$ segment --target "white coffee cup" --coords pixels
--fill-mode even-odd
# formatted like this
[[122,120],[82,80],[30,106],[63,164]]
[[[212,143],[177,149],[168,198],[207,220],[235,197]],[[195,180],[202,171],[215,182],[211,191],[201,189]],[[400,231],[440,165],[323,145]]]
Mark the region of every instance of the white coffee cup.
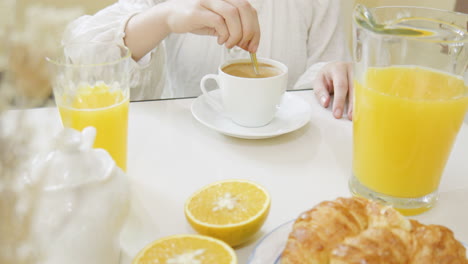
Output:
[[[234,122],[239,125],[247,127],[258,127],[266,125],[273,120],[276,113],[282,97],[287,88],[288,68],[283,64],[277,61],[263,58],[259,58],[257,63],[270,65],[278,70],[278,75],[262,78],[255,78],[239,77],[225,73],[223,69],[229,65],[243,63],[249,63],[251,59],[239,59],[226,62],[219,66],[218,70],[218,74],[209,74],[203,77],[200,84],[202,92],[206,96],[206,100],[213,109],[228,117]],[[206,81],[210,79],[215,80],[221,93],[221,102],[210,95],[206,88]]]

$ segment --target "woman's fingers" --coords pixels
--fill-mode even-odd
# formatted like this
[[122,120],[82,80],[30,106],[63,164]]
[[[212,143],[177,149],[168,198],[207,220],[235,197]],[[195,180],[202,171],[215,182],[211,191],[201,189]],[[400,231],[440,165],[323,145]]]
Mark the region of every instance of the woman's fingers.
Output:
[[[252,39],[248,45],[248,48],[246,50],[252,53],[256,53],[258,49],[260,41],[260,34],[256,35],[255,35],[253,39]],[[259,31],[260,33],[260,30]]]
[[353,73],[353,69],[351,64],[348,64],[347,66],[348,72],[347,70],[348,83],[349,87],[348,96],[348,111],[347,115],[349,120],[352,120],[353,114],[353,94],[354,90]]
[[314,82],[314,93],[317,99],[322,106],[326,108],[329,106],[330,100],[330,95],[329,90],[327,86],[327,82],[325,78],[325,76],[321,71],[317,77]]
[[204,24],[207,26],[200,30],[196,30],[192,31],[194,33],[210,35],[213,35],[217,36],[217,41],[219,45],[225,44],[228,40],[230,36],[229,30],[227,25],[223,17],[213,12],[206,10],[201,11],[203,14],[201,19],[205,21]]
[[242,26],[242,40],[236,45],[248,51],[252,52],[256,52],[256,49],[258,46],[260,38],[260,28],[258,20],[257,12],[251,5],[248,1],[244,0],[225,0],[229,3],[236,7],[239,12],[241,22]]
[[260,28],[256,11],[247,0],[171,0],[157,5],[166,17],[166,23],[170,32],[177,33],[185,33],[189,32],[197,34],[218,36],[218,44],[223,44],[228,48],[232,48],[238,46],[246,50],[253,52],[257,50],[260,39]]
[[260,29],[256,11],[247,0],[201,0],[200,2],[203,7],[217,14],[223,18],[229,33],[229,37],[225,42],[226,48],[231,48],[235,46],[238,46],[246,50],[252,49],[256,51],[260,38]]
[[332,68],[330,74],[332,79],[334,95],[333,108],[332,106],[333,115],[337,118],[341,118],[343,114],[347,96],[348,90],[348,77],[347,68],[346,64],[337,64],[336,67]]
[[347,114],[349,119],[352,119],[352,94],[353,90],[352,77],[352,67],[351,63],[337,62],[333,62],[324,66],[315,79],[313,84],[315,96],[323,107],[328,107],[330,103],[330,94],[334,95],[332,111],[335,118],[340,118],[343,116],[346,103],[348,103],[348,110]]
[[229,37],[225,43],[226,48],[231,48],[238,44],[242,39],[242,24],[239,9],[238,11],[237,7],[231,4],[227,1],[213,0],[200,0],[201,6],[221,16],[224,20],[224,22],[227,26],[229,33]]

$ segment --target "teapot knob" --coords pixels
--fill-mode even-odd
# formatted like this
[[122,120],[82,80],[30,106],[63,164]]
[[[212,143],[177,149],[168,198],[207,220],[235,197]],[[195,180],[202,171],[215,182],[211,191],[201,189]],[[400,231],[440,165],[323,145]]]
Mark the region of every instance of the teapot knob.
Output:
[[68,128],[64,128],[57,136],[54,143],[55,148],[68,152],[78,152],[84,150],[90,150],[93,146],[96,135],[96,129],[93,127],[85,127],[81,133],[76,130]]
[[84,150],[89,150],[93,148],[93,145],[95,141],[96,135],[96,129],[93,127],[88,127],[84,128],[81,134],[81,149]]

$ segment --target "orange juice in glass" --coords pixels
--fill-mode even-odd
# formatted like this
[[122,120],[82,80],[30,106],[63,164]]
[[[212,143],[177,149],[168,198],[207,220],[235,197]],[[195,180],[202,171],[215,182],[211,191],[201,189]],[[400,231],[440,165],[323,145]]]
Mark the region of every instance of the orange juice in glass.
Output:
[[120,168],[126,171],[127,155],[127,143],[129,96],[129,73],[130,53],[127,48],[113,44],[95,43],[89,43],[69,45],[64,47],[64,57],[63,61],[50,60],[53,71],[53,83],[55,100],[64,126],[78,130],[91,126],[95,127],[97,132],[94,147],[107,150]]
[[[444,11],[420,8],[408,8],[406,19],[396,15],[404,9],[396,7],[384,7],[366,11],[371,13],[371,19],[386,21],[391,24],[385,33],[382,28],[372,29],[376,22],[372,21],[370,25],[363,24],[369,15],[363,17],[359,6],[355,11],[355,69],[353,123],[353,161],[352,176],[349,183],[352,194],[378,200],[393,206],[408,215],[421,213],[431,208],[437,199],[438,186],[453,145],[468,108],[468,87],[465,79],[468,53],[459,49],[467,49],[466,31],[451,23],[446,23],[447,28],[438,26],[448,17],[466,24],[468,16]],[[440,49],[445,45],[446,49]]]

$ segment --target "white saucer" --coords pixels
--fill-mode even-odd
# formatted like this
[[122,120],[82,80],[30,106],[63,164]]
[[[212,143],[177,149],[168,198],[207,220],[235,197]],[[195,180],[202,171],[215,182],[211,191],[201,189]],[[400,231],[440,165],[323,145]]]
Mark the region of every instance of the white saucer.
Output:
[[[291,93],[285,93],[275,118],[268,124],[262,127],[254,128],[250,128],[237,125],[228,118],[213,109],[206,101],[206,97],[202,95],[195,99],[191,107],[192,114],[198,121],[206,126],[223,134],[234,137],[248,139],[258,139],[274,137],[294,131],[302,127],[310,121],[311,115],[311,109],[307,102],[298,96]],[[218,89],[210,92],[210,95],[215,98],[220,98],[220,92]]]

